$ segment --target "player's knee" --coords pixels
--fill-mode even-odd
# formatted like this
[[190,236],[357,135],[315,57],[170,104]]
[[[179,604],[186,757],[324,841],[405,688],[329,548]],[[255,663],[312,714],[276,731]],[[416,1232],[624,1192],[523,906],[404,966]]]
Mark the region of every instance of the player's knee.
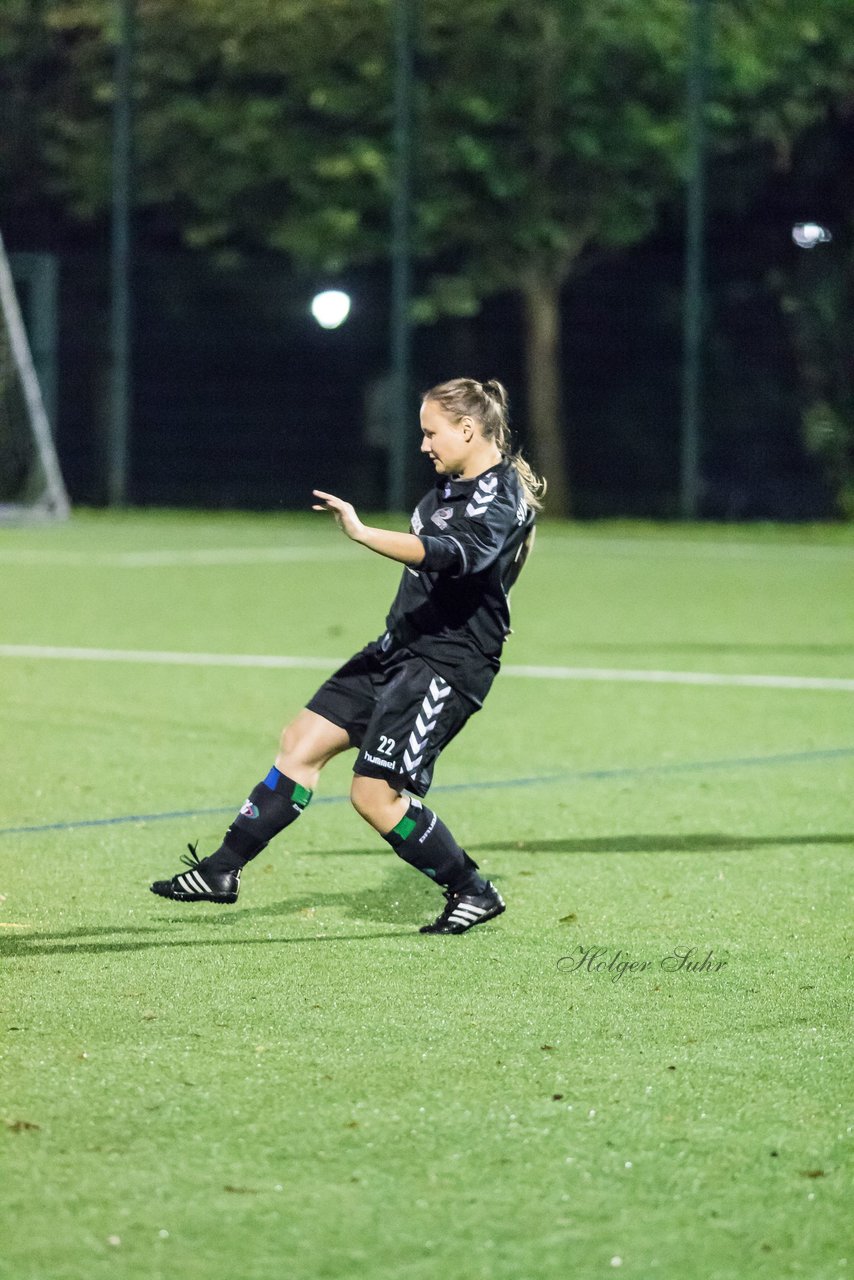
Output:
[[383,832],[389,830],[397,820],[396,809],[400,803],[400,796],[384,780],[359,775],[355,775],[351,786],[350,799],[353,806],[360,816],[377,830]]
[[302,754],[301,749],[303,737],[296,722],[292,722],[284,727],[280,736],[279,751],[279,757],[286,759],[299,758]]
[[352,782],[350,792],[350,800],[353,807],[360,816],[369,821],[374,808],[373,800],[370,787],[365,785],[369,780],[355,775]]
[[[312,787],[316,785],[317,775],[331,753],[324,753],[298,718],[283,729],[280,739],[279,751],[276,760],[276,767],[287,776],[291,777]],[[311,773],[311,778],[307,781],[307,771]]]

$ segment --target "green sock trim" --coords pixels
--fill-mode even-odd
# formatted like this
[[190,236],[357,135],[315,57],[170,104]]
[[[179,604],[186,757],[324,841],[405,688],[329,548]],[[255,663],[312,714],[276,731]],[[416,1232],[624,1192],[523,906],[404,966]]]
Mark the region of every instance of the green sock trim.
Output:
[[310,802],[313,792],[299,784],[295,782],[292,794],[292,799],[294,803],[306,806]]
[[416,825],[416,820],[410,818],[407,813],[391,831],[403,840],[407,839],[414,829]]

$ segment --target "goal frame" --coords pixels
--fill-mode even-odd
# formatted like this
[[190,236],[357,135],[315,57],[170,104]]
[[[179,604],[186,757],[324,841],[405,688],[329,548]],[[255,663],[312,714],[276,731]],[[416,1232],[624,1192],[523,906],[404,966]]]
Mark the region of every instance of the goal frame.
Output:
[[50,424],[44,402],[3,239],[0,232],[0,315],[7,328],[12,356],[22,388],[37,461],[44,475],[44,486],[41,494],[33,503],[0,502],[0,522],[11,523],[67,519],[71,509],[69,499],[60,468]]

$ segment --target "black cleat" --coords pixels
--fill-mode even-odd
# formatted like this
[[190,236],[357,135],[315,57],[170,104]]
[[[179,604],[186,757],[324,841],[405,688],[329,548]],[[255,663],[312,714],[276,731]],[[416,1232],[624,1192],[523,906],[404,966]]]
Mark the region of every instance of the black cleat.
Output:
[[447,902],[443,911],[435,921],[420,928],[420,933],[435,934],[460,934],[505,912],[505,903],[491,882],[487,882],[483,892],[478,894],[445,892]]
[[191,869],[168,880],[155,881],[150,887],[151,892],[165,898],[183,902],[205,901],[230,905],[237,900],[240,878],[240,870],[213,871],[209,868],[207,859],[198,859],[195,845],[188,845],[190,857],[183,856],[182,861]]

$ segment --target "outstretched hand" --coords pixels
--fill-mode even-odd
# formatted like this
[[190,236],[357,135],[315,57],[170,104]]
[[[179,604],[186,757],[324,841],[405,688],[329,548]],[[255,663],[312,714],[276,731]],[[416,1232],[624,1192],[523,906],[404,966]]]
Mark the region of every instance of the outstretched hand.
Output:
[[385,529],[367,526],[361,521],[352,505],[333,495],[319,490],[313,490],[313,496],[320,500],[312,506],[313,510],[331,512],[339,526],[350,539],[381,555],[412,567],[420,565],[425,557],[425,547],[421,540],[411,533],[401,533]]
[[322,501],[313,505],[312,509],[316,511],[328,511],[333,514],[338,525],[353,540],[360,541],[365,532],[365,528],[352,505],[333,495],[317,490],[313,490],[313,496]]

